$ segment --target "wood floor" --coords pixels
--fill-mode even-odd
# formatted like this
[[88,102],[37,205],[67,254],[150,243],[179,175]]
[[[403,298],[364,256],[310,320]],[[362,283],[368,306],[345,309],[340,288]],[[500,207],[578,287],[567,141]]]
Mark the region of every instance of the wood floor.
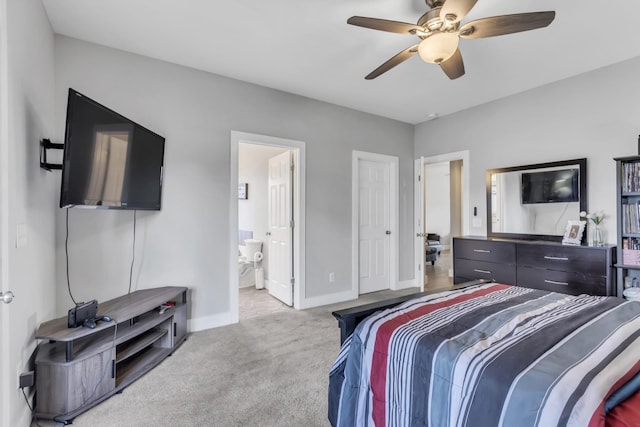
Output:
[[430,262],[425,263],[425,290],[430,290],[453,286],[453,277],[449,277],[449,270],[452,269],[452,265],[451,250],[443,250],[438,258],[432,266]]

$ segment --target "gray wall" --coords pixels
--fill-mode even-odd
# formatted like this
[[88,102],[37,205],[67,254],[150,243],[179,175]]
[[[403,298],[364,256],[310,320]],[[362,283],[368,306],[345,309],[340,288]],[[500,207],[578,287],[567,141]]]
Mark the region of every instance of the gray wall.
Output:
[[415,132],[415,156],[430,156],[470,149],[470,164],[464,166],[471,179],[469,214],[471,219],[474,205],[478,207],[479,214],[483,219],[481,227],[475,228],[469,224],[471,234],[486,235],[485,171],[488,169],[586,157],[588,166],[589,211],[603,210],[607,216],[603,226],[606,242],[615,242],[616,221],[615,186],[615,164],[612,157],[637,154],[637,141],[640,130],[640,86],[637,82],[640,74],[640,57],[519,94],[435,120],[417,125]]
[[[132,289],[172,284],[187,285],[192,291],[191,319],[210,318],[229,311],[229,243],[230,131],[234,130],[306,141],[306,289],[308,298],[348,291],[351,286],[351,151],[360,150],[398,156],[400,160],[400,199],[405,201],[400,208],[400,280],[413,280],[413,245],[412,232],[413,210],[413,126],[302,97],[63,37],[56,36],[56,140],[63,140],[67,90],[71,87],[166,137],[165,180],[162,212],[138,212],[137,250]],[[71,286],[77,300],[95,299],[104,300],[127,292],[131,258],[132,212],[73,210],[69,211],[69,246]],[[62,314],[70,305],[64,273],[64,210],[57,210],[57,265],[57,309]],[[337,280],[332,284],[327,280],[329,271],[335,272]]]
[[[3,0],[0,5],[6,16],[0,12],[0,49],[7,48],[2,54],[0,96],[0,110],[2,114],[0,145],[0,200],[1,242],[0,268],[2,280],[1,291],[14,291],[15,298],[11,304],[0,306],[2,344],[0,358],[0,382],[3,411],[0,415],[0,425],[29,426],[31,416],[23,397],[18,391],[18,373],[33,369],[29,362],[36,345],[34,333],[39,323],[54,317],[55,301],[54,217],[58,177],[39,168],[39,140],[52,136],[54,119],[54,41],[53,34],[40,0]],[[23,231],[23,240],[17,246],[16,237],[18,225]]]

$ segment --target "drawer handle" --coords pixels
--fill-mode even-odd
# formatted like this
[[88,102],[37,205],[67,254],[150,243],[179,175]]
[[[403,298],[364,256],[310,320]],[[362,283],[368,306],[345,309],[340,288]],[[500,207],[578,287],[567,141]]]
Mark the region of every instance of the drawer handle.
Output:
[[544,256],[544,259],[552,260],[567,261],[570,259],[567,257],[560,257],[548,256]]
[[478,249],[473,249],[473,252],[484,253],[491,253],[491,251],[490,250]]
[[568,286],[570,284],[567,282],[561,282],[550,280],[546,280],[545,278],[544,282],[549,284],[558,285]]
[[478,269],[474,269],[473,271],[478,273],[491,274],[491,271]]

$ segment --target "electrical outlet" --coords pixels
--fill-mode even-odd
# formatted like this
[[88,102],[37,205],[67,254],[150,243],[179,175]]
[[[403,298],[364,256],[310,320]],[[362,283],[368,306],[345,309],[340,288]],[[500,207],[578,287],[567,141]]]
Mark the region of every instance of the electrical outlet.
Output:
[[333,272],[329,273],[329,282],[335,282],[335,274],[336,273]]
[[33,387],[35,384],[35,375],[34,371],[28,371],[30,372],[26,372],[19,375],[19,388]]

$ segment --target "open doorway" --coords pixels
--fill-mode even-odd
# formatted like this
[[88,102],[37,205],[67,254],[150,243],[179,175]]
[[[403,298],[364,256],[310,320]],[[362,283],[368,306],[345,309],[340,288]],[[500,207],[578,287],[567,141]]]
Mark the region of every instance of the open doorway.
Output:
[[425,289],[435,289],[452,285],[453,283],[451,249],[452,251],[452,237],[461,235],[462,219],[461,211],[462,203],[461,196],[462,160],[455,160],[424,164],[424,220],[426,236],[424,271],[425,277]]
[[230,218],[231,227],[230,274],[230,311],[235,321],[288,309],[301,307],[304,291],[304,142],[232,131],[231,140],[231,180],[232,188]]
[[[284,287],[288,287],[288,281],[291,276],[289,265],[292,258],[292,230],[288,225],[284,231],[287,244],[277,243],[273,252],[272,236],[273,220],[282,215],[272,215],[275,209],[281,208],[289,212],[281,212],[285,218],[291,213],[291,202],[272,200],[273,197],[280,198],[291,197],[291,182],[286,182],[281,196],[278,188],[271,191],[273,160],[284,159],[289,165],[292,154],[291,150],[283,147],[241,142],[239,146],[238,159],[238,254],[239,320],[270,314],[284,310],[292,306],[292,289],[285,289],[282,296],[274,296],[273,292],[277,287],[274,283],[277,273],[272,270],[279,270],[285,277]],[[273,256],[289,258],[284,260],[273,260]],[[290,170],[283,175],[292,175]],[[279,181],[275,186],[281,187]],[[283,174],[277,171],[278,177]]]
[[423,290],[442,288],[453,284],[452,257],[452,238],[468,234],[469,179],[468,172],[469,152],[465,151],[416,160],[416,274],[418,285]]

